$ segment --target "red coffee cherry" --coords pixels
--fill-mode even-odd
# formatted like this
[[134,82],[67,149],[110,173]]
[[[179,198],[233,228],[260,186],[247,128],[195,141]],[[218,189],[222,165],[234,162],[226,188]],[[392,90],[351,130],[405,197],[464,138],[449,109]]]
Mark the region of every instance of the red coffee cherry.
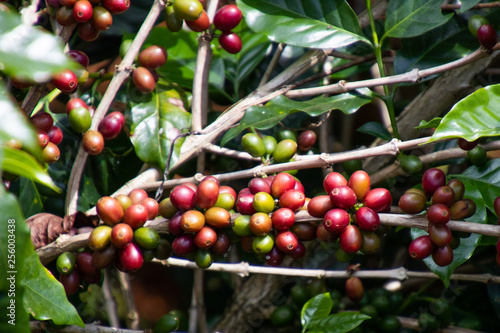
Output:
[[486,48],[487,49],[492,49],[497,43],[497,34],[495,29],[492,25],[486,24],[480,26],[477,32],[477,37],[482,46]]
[[[308,241],[316,239],[316,231],[318,227],[318,225],[314,222],[306,222],[302,223],[297,223],[293,225],[290,229],[298,238],[301,241]],[[276,228],[273,223],[273,226],[276,230]]]
[[60,157],[60,151],[57,145],[56,145],[51,142],[50,141],[42,151],[42,161],[49,164],[52,163],[56,162]]
[[343,175],[337,172],[330,172],[325,178],[323,182],[323,185],[326,192],[329,193],[336,187],[341,186],[347,186],[348,182],[347,181]]
[[279,205],[282,207],[291,209],[292,211],[296,211],[300,210],[303,206],[305,202],[305,195],[302,191],[294,189],[292,189],[282,194],[279,200]]
[[465,192],[465,187],[463,183],[459,180],[457,179],[453,179],[449,181],[447,185],[453,189],[455,196],[454,200],[455,202],[460,200],[462,199]]
[[101,121],[98,126],[98,130],[102,135],[105,140],[110,140],[116,138],[120,133],[122,131],[123,125],[120,119],[119,118],[112,115],[106,115]]
[[432,254],[435,248],[435,246],[432,242],[429,235],[424,235],[419,237],[412,241],[409,247],[409,253],[412,258],[418,260],[422,260],[426,258]]
[[294,259],[299,259],[305,256],[306,252],[306,249],[304,244],[300,241],[299,241],[296,249],[287,253],[288,255],[289,256]]
[[369,175],[364,171],[362,170],[356,170],[350,177],[348,186],[353,189],[353,190],[356,194],[357,199],[361,201],[365,197],[366,193],[370,190],[371,182]]
[[431,238],[432,243],[438,247],[442,247],[447,245],[451,243],[452,239],[452,235],[450,229],[445,225],[438,225],[430,224],[428,229],[430,240]]
[[496,217],[500,217],[500,196],[498,197],[496,197],[494,201],[494,205],[493,205],[495,213],[498,216]]
[[34,127],[44,132],[48,132],[53,126],[53,120],[52,116],[48,113],[43,111],[37,113],[30,118],[30,121]]
[[259,192],[265,192],[271,194],[271,188],[270,184],[264,179],[262,178],[254,178],[248,182],[248,188],[252,194],[255,194]]
[[197,250],[196,244],[194,242],[194,235],[190,234],[184,234],[175,238],[173,242],[172,243],[172,251],[177,255],[181,256],[185,256]]
[[229,212],[225,209],[220,207],[212,207],[208,209],[204,212],[205,218],[205,223],[213,227],[222,229],[229,226],[231,222],[231,216]]
[[102,221],[107,224],[112,226],[118,223],[122,220],[124,212],[122,207],[118,201],[114,198],[106,196],[99,199],[96,205],[97,214]]
[[137,188],[132,190],[128,193],[128,196],[133,204],[139,203],[143,200],[149,197],[146,191],[142,189]]
[[206,226],[202,228],[195,234],[194,241],[197,247],[201,249],[207,249],[211,247],[216,243],[217,239],[217,233],[211,228]]
[[117,248],[122,248],[128,245],[133,239],[133,234],[134,236],[133,230],[128,224],[124,223],[119,223],[115,225],[114,225],[111,232],[111,236],[110,239],[112,244]]
[[122,268],[127,272],[133,272],[141,268],[144,262],[143,256],[141,251],[138,245],[132,242],[127,245],[127,246],[123,248],[118,250],[118,258]]
[[455,195],[454,190],[449,186],[445,185],[436,189],[433,195],[431,200],[432,204],[436,204],[438,203],[443,204],[448,207],[451,207],[455,200]]
[[83,107],[87,109],[88,109],[88,105],[82,100],[79,98],[71,98],[66,104],[66,112],[68,116],[71,110],[79,107]]
[[74,4],[73,9],[73,15],[76,21],[80,23],[86,22],[90,20],[92,17],[93,11],[93,7],[89,0],[79,0]]
[[429,199],[433,194],[436,189],[441,186],[446,185],[446,177],[444,172],[440,169],[434,168],[426,170],[422,177],[422,187],[424,192]]
[[116,15],[116,14],[120,14],[126,11],[130,6],[130,1],[128,0],[103,0],[102,2],[102,6],[107,9],[110,13]]
[[268,264],[269,265],[273,267],[280,266],[285,258],[285,254],[276,247],[278,246],[274,246],[269,252],[265,254],[265,259]]
[[479,142],[479,139],[478,139],[474,141],[468,141],[462,138],[458,138],[457,141],[458,146],[463,150],[467,151],[471,150],[476,147]]
[[370,208],[368,207],[361,207],[356,213],[356,220],[358,225],[360,229],[368,231],[377,231],[380,226],[380,219],[378,213],[377,213]]
[[195,20],[190,21],[188,20],[185,21],[187,26],[193,31],[197,32],[201,32],[207,30],[210,26],[210,21],[208,16],[205,10],[203,10],[202,15],[198,18]]
[[316,238],[321,241],[326,242],[331,242],[336,240],[339,238],[339,234],[333,233],[327,230],[324,224],[325,223],[320,223],[316,229]]
[[314,217],[324,217],[326,213],[330,210],[334,208],[329,195],[321,195],[319,196],[313,197],[309,202],[307,208],[309,214]]
[[147,94],[151,93],[155,88],[156,84],[156,82],[153,75],[152,74],[147,68],[143,67],[137,67],[134,71],[132,77],[134,83],[136,88],[142,93]]
[[148,220],[152,220],[154,219],[158,216],[159,212],[159,205],[157,201],[153,198],[148,197],[143,199],[138,203],[142,205],[147,208],[148,214]]
[[195,205],[202,209],[207,209],[214,206],[217,200],[219,193],[219,185],[217,180],[217,182],[210,179],[206,179],[208,180],[204,180],[199,184],[195,193]]
[[362,237],[358,227],[352,225],[348,225],[342,233],[339,238],[340,248],[348,254],[353,254],[360,250],[362,245]]
[[58,145],[62,142],[63,138],[63,134],[62,130],[58,127],[54,126],[52,126],[50,130],[47,133],[48,137],[50,142],[55,143],[53,144]]
[[94,27],[90,21],[89,21],[82,23],[78,24],[77,28],[78,30],[78,34],[81,39],[85,41],[93,41],[97,39],[100,33],[100,30],[98,30]]
[[347,186],[338,186],[333,189],[330,193],[330,199],[334,207],[342,208],[347,210],[353,207],[357,203],[357,199],[356,194],[353,189]]
[[195,191],[191,188],[185,185],[178,185],[171,190],[170,196],[171,202],[174,206],[180,210],[186,211],[190,210],[194,208],[194,201]]
[[148,219],[148,211],[146,207],[140,204],[136,203],[128,207],[124,212],[123,218],[123,222],[131,226],[132,229],[136,229],[142,227]]
[[439,225],[443,225],[447,223],[450,219],[451,215],[450,216],[450,211],[448,207],[442,204],[433,204],[435,205],[431,205],[427,211],[427,218],[430,223]]
[[350,277],[350,278],[346,280],[345,287],[346,294],[350,300],[354,302],[358,302],[362,300],[364,296],[364,289],[363,285],[361,281],[358,277]]
[[227,5],[220,8],[216,13],[214,17],[214,24],[215,28],[220,30],[224,32],[229,32],[237,26],[240,22],[242,18],[242,14],[240,9],[235,5]]
[[231,240],[227,233],[221,230],[217,230],[217,239],[216,243],[212,246],[211,250],[214,254],[222,256],[228,252],[231,246]]
[[271,219],[273,228],[279,231],[283,231],[287,230],[294,225],[295,220],[295,216],[294,211],[288,208],[279,208],[279,209],[272,213]]
[[99,271],[92,265],[92,253],[88,252],[81,252],[76,255],[75,261],[76,265],[76,266],[81,273],[90,274],[95,274]]
[[259,212],[257,212],[251,216],[249,224],[249,227],[253,234],[259,236],[267,235],[271,230],[272,226],[272,221],[268,214]]
[[112,24],[113,21],[111,13],[105,8],[101,6],[95,6],[93,10],[91,21],[91,25],[97,30],[102,31],[109,29]]
[[369,191],[368,192],[363,200],[364,205],[368,207],[373,209],[376,213],[383,212],[389,208],[392,202],[392,197],[390,193],[387,189],[381,188],[376,188]]
[[37,138],[41,149],[44,149],[46,147],[50,140],[48,135],[45,131],[39,130],[37,130]]
[[332,233],[339,234],[343,233],[345,229],[349,226],[350,221],[350,217],[348,212],[344,209],[334,208],[326,213],[324,217],[323,222],[324,228],[328,231]]
[[148,69],[157,69],[165,64],[168,56],[165,48],[160,46],[155,45],[151,45],[140,52],[138,57],[138,61],[139,65],[144,67]]
[[78,63],[82,65],[84,67],[88,67],[89,63],[89,59],[87,55],[82,51],[76,50],[71,50],[65,53],[72,58]]
[[433,260],[437,265],[442,267],[447,266],[453,262],[454,255],[450,245],[445,245],[447,246],[436,248],[432,254],[432,258]]
[[307,151],[311,149],[314,145],[316,143],[317,137],[315,132],[311,130],[305,130],[307,131],[303,131],[298,137],[297,140],[298,148],[302,151]]
[[242,42],[240,38],[236,33],[230,32],[223,32],[219,37],[219,42],[222,48],[228,52],[232,54],[235,54],[241,51],[242,47]]
[[254,195],[250,193],[240,193],[236,201],[235,206],[238,212],[243,215],[251,215],[255,213],[256,211],[253,205],[253,203]]
[[295,250],[297,248],[299,240],[298,239],[296,235],[290,231],[284,231],[279,233],[278,233],[275,238],[275,246],[281,251],[285,253],[288,253]]
[[291,190],[295,188],[296,182],[295,178],[291,175],[287,173],[283,172],[282,172],[278,174],[277,174],[275,178],[272,180],[271,189],[271,193],[274,198],[280,198],[282,194],[289,190]]
[[65,93],[69,93],[76,89],[78,85],[78,80],[76,76],[71,70],[67,69],[64,70],[58,73],[53,76],[51,81],[54,86],[60,90]]
[[189,210],[182,215],[180,223],[183,230],[187,232],[194,233],[200,230],[205,224],[205,219],[204,214],[198,211],[194,210]]
[[97,155],[101,153],[104,148],[104,139],[101,134],[97,131],[93,130],[88,130],[83,134],[82,139],[82,145],[85,151],[86,152],[90,155]]
[[63,285],[66,295],[70,296],[74,294],[78,291],[80,283],[80,274],[77,269],[68,274],[60,274],[59,277],[59,282]]
[[168,230],[169,234],[176,236],[181,236],[184,232],[184,231],[181,226],[181,218],[183,214],[183,212],[176,212],[170,219],[168,223]]

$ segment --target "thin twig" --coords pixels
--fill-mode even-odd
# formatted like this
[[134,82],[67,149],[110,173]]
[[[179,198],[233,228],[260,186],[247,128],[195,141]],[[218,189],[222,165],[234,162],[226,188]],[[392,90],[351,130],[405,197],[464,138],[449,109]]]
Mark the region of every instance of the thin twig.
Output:
[[239,151],[226,148],[222,147],[212,144],[205,148],[206,152],[225,156],[244,160],[257,162],[261,162],[263,160],[260,158],[253,157],[248,153]]
[[139,320],[139,315],[135,307],[135,303],[129,281],[129,277],[127,274],[120,271],[118,272],[118,276],[122,290],[122,294],[123,294],[127,311],[127,326],[132,329],[138,329],[140,321]]
[[[274,275],[295,276],[327,279],[332,278],[347,278],[352,275],[365,279],[396,279],[401,281],[411,278],[441,279],[437,275],[431,272],[427,272],[409,271],[403,267],[385,270],[359,270],[354,273],[349,272],[345,270],[331,270],[315,269],[293,268],[279,267],[259,266],[251,265],[246,262],[238,263],[214,263],[205,270],[230,273],[245,277],[251,274],[263,274]],[[450,279],[483,283],[500,283],[500,277],[488,273],[484,274],[452,274]],[[189,260],[176,258],[171,258],[164,260],[160,260],[154,259],[154,261],[169,266],[181,267],[191,269],[199,269],[195,263]]]
[[272,72],[276,66],[283,51],[286,46],[287,45],[283,43],[279,43],[277,46],[276,50],[269,64],[264,73],[258,86],[259,87],[263,86],[264,84],[268,82],[269,79]]
[[[499,8],[500,6],[500,2],[492,2],[490,3],[480,3],[475,5],[470,9],[478,9],[495,8]],[[461,8],[461,4],[442,4],[441,9],[445,11],[449,11],[456,10]]]
[[119,319],[116,304],[114,299],[111,293],[110,274],[110,269],[109,267],[104,270],[104,277],[102,289],[104,300],[105,309],[107,314],[109,323],[111,327],[119,328]]
[[[134,60],[142,45],[155,23],[157,18],[163,11],[165,4],[162,0],[155,0],[150,11],[129,48],[123,60],[116,68],[115,75],[111,81],[105,93],[94,114],[92,121],[91,129],[96,130],[100,122],[104,117],[108,109],[115,97],[119,89],[131,73]],[[81,143],[73,166],[68,184],[66,199],[66,216],[76,212],[77,208],[78,195],[80,182],[88,155],[84,150]]]
[[85,327],[79,327],[74,325],[70,325],[62,327],[52,327],[50,324],[49,326],[47,321],[30,321],[29,323],[31,332],[38,333],[52,332],[71,333],[145,333],[149,330],[137,330],[123,329],[111,327],[103,326],[96,324],[86,324]]

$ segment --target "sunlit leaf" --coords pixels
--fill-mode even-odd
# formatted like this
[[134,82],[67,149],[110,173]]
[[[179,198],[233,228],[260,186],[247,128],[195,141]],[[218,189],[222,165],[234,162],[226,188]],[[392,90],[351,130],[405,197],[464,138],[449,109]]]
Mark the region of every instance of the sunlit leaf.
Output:
[[315,320],[325,319],[329,314],[333,305],[333,302],[331,298],[329,293],[323,293],[315,296],[305,303],[302,309],[301,314],[301,322],[303,327],[306,328]]
[[343,312],[332,314],[325,318],[320,320],[315,321],[310,325],[309,332],[336,333],[342,333],[349,332],[360,325],[364,320],[372,318],[366,315],[356,312],[345,311]]
[[441,122],[442,118],[443,117],[436,117],[429,121],[422,120],[419,125],[414,128],[417,129],[427,129],[434,128],[438,127]]

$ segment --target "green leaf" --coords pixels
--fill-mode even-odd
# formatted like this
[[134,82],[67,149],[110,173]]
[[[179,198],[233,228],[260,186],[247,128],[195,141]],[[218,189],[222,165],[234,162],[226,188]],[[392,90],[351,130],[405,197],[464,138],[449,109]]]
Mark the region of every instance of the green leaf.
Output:
[[[170,153],[172,141],[180,134],[182,129],[188,129],[190,126],[191,114],[180,107],[173,104],[169,101],[176,101],[181,103],[184,98],[183,91],[173,84],[160,80],[157,84],[156,91],[151,94],[142,95],[130,100],[131,107],[130,111],[131,129],[131,140],[137,155],[143,162],[159,168],[164,169]],[[175,141],[174,150],[170,164],[174,165],[178,158],[184,138],[181,138]]]
[[394,70],[396,75],[410,71],[415,68],[422,70],[444,64],[459,59],[468,54],[473,50],[477,49],[478,45],[478,40],[469,33],[467,24],[457,18],[453,18],[445,24],[419,36],[402,40],[401,45],[403,46],[396,53],[394,64]]
[[442,120],[442,117],[436,117],[429,121],[422,120],[419,125],[414,128],[418,130],[421,129],[430,129],[438,127]]
[[442,0],[393,0],[389,2],[386,13],[385,32],[383,39],[387,37],[405,38],[418,36],[447,22],[453,15],[453,13],[443,15],[440,8],[442,4]]
[[47,172],[32,155],[22,150],[15,149],[8,147],[4,147],[4,156],[1,162],[1,169],[17,175],[22,176],[42,184],[58,192],[62,192],[54,183],[52,179]]
[[49,80],[52,74],[67,68],[71,69],[77,68],[77,64],[64,54],[63,49],[63,43],[54,35],[44,31],[31,25],[23,24],[19,15],[2,11],[0,14],[0,47],[0,66],[4,72],[15,75],[22,78],[29,79],[39,82],[43,82]]
[[444,117],[429,141],[430,142],[442,139],[455,138],[461,137],[468,141],[473,141],[481,137],[496,136],[500,135],[500,110],[497,105],[500,105],[500,84],[492,85],[479,89],[458,102],[452,108]]
[[3,84],[0,81],[0,142],[6,142],[11,139],[15,139],[22,143],[23,149],[27,150],[37,156],[40,156],[41,152],[40,146],[37,139],[35,131],[26,118],[21,112],[12,102]]
[[[465,220],[470,222],[481,223],[487,223],[486,207],[493,211],[493,203],[496,197],[500,196],[500,174],[498,171],[500,168],[500,160],[496,159],[490,161],[484,166],[478,168],[475,166],[471,167],[461,174],[454,175],[450,175],[449,178],[456,178],[460,180],[464,183],[466,191],[464,197],[472,199],[476,204],[476,213],[471,217]],[[450,281],[450,277],[456,268],[468,260],[472,255],[480,241],[481,237],[479,234],[471,234],[471,236],[461,239],[460,246],[453,251],[454,255],[454,260],[449,266],[443,267],[437,266],[434,262],[431,257],[424,260],[429,269],[440,277],[448,288]],[[413,239],[426,234],[425,230],[416,229],[412,229],[411,234]]]
[[23,203],[21,207],[23,215],[28,217],[44,211],[43,207],[43,203],[41,195],[32,179],[21,178],[19,181],[20,183],[19,188],[20,192],[19,195],[19,201]]
[[347,114],[351,114],[357,111],[363,105],[369,103],[372,99],[372,95],[370,89],[360,89],[355,91],[330,97],[326,97],[320,96],[307,101],[295,101],[283,96],[278,96],[263,106],[253,106],[247,109],[238,126],[227,131],[220,144],[224,145],[229,141],[246,129],[252,127],[263,130],[274,127],[288,115],[297,112],[302,111],[313,117],[320,115],[333,109],[338,109]]
[[381,123],[377,122],[367,122],[358,128],[357,131],[360,132],[372,135],[378,138],[380,138],[384,140],[389,141],[392,139],[392,136],[386,128]]
[[37,320],[51,320],[58,325],[76,325],[81,327],[85,326],[77,311],[67,298],[63,287],[47,269],[41,264],[37,254],[31,249],[31,254],[25,259],[26,274],[22,282],[25,289],[24,300],[25,309]]
[[[29,323],[29,316],[23,306],[23,297],[25,290],[22,281],[26,273],[25,260],[29,254],[33,252],[28,229],[15,196],[7,192],[2,185],[0,188],[0,200],[2,204],[0,211],[0,270],[2,277],[0,281],[0,323],[0,332],[26,333],[30,332]],[[14,281],[14,285],[10,285],[10,281]],[[7,309],[11,307],[14,309]]]
[[309,332],[339,333],[343,333],[348,332],[357,327],[365,320],[372,318],[367,315],[356,312],[351,312],[347,311],[330,315],[324,319],[318,320],[313,322],[309,328]]
[[329,48],[338,48],[358,42],[370,43],[362,34],[358,19],[354,12],[345,0],[318,0],[313,2],[306,0],[287,1],[283,0],[238,0],[237,4],[244,14],[247,23],[252,30],[267,35],[271,40],[297,46],[322,49]]
[[461,6],[459,10],[457,10],[457,13],[463,13],[467,11],[480,2],[480,0],[460,0]]
[[303,327],[303,331],[306,330],[313,321],[323,319],[327,317],[332,309],[333,303],[329,293],[325,293],[323,294],[319,294],[312,298],[304,304],[301,313],[301,323]]

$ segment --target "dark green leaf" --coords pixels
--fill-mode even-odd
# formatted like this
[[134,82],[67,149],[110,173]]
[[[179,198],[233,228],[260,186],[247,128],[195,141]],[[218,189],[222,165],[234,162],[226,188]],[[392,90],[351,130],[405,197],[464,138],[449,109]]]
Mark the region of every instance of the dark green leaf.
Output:
[[[171,148],[172,141],[179,135],[182,129],[188,129],[190,125],[191,115],[182,108],[171,103],[171,101],[182,104],[183,96],[183,92],[177,87],[161,79],[157,84],[155,93],[143,95],[130,100],[131,108],[130,112],[131,128],[131,140],[134,146],[137,156],[144,162],[162,169],[165,167]],[[178,158],[184,138],[181,138],[175,141],[174,151],[170,164],[174,165]]]
[[341,333],[348,332],[357,327],[365,320],[372,318],[366,315],[356,312],[351,312],[347,311],[330,315],[323,319],[314,321],[309,327],[308,332]]
[[20,178],[20,183],[19,187],[20,191],[19,197],[19,201],[23,203],[21,207],[24,216],[28,216],[27,217],[43,212],[43,204],[41,195],[37,188],[32,180],[24,178]]
[[444,64],[461,58],[469,53],[478,47],[478,41],[469,33],[467,24],[458,19],[454,18],[445,24],[417,37],[402,40],[401,45],[401,49],[397,51],[394,64],[394,69],[396,74],[404,73],[416,68],[421,70]]
[[1,169],[17,175],[22,176],[42,184],[56,191],[61,191],[54,183],[52,179],[44,168],[38,162],[34,157],[25,151],[6,147],[4,150],[4,156],[1,162]]
[[367,122],[358,128],[357,131],[360,132],[372,135],[378,138],[380,138],[384,140],[389,141],[392,139],[392,136],[386,128],[381,123],[377,122]]
[[457,10],[457,13],[463,13],[467,11],[480,2],[480,0],[460,0],[461,6],[459,10]]
[[355,113],[362,105],[369,103],[372,99],[371,91],[368,89],[361,89],[352,92],[330,97],[317,97],[307,101],[300,102],[292,100],[284,96],[278,96],[263,106],[253,106],[247,109],[238,126],[231,129],[227,132],[222,139],[221,144],[224,145],[247,128],[252,127],[259,129],[268,129],[274,127],[288,115],[297,112],[302,111],[313,117],[317,116],[334,109],[338,109],[347,114]]
[[70,60],[63,52],[63,45],[59,39],[55,36],[31,25],[22,24],[20,16],[2,10],[0,13],[0,46],[0,63],[3,71],[23,78],[41,82],[49,80],[53,73],[60,71],[66,68],[76,68],[76,63]]
[[415,129],[427,129],[434,128],[438,127],[442,120],[442,117],[436,117],[429,121],[422,120],[419,125],[420,126],[416,126]]
[[[0,280],[0,315],[2,319],[0,321],[0,332],[26,333],[30,332],[29,323],[29,316],[23,306],[23,296],[25,293],[25,289],[21,282],[26,274],[25,260],[29,254],[34,252],[31,245],[29,231],[27,227],[16,198],[5,190],[3,186],[0,186],[0,200],[2,204],[0,211],[0,269],[2,277]],[[10,281],[14,281],[14,285],[10,285]],[[15,309],[7,309],[8,305]],[[10,313],[14,315],[9,317]]]
[[33,153],[34,155],[39,156],[41,152],[39,143],[38,142],[35,131],[26,118],[17,107],[13,104],[6,91],[4,86],[0,81],[0,142],[6,142],[11,139],[15,139],[22,143],[23,148]]
[[38,320],[52,320],[55,324],[62,325],[76,325],[84,328],[84,324],[73,305],[68,301],[63,287],[47,269],[41,264],[37,254],[31,249],[31,254],[25,259],[26,274],[22,282],[25,289],[24,300],[24,306],[33,317]]
[[244,14],[247,23],[252,30],[267,35],[271,40],[297,46],[315,48],[338,48],[358,42],[370,43],[363,37],[357,16],[345,0],[320,0],[312,2],[307,0],[288,1],[284,0],[238,0],[237,4]]
[[[466,191],[464,197],[472,199],[476,204],[476,213],[471,217],[465,220],[470,222],[483,223],[487,223],[486,207],[493,211],[493,202],[496,197],[500,196],[500,176],[498,172],[500,165],[500,160],[491,160],[486,165],[479,168],[474,166],[468,169],[464,173],[457,175],[451,175],[450,178],[456,178],[460,180],[464,183]],[[480,234],[471,234],[471,236],[462,239],[459,247],[453,251],[454,255],[454,260],[449,266],[443,267],[436,266],[431,257],[424,260],[429,269],[439,276],[443,280],[445,287],[449,286],[451,275],[456,268],[465,262],[471,257],[481,238]],[[413,239],[425,234],[425,230],[416,229],[412,229],[411,234]]]
[[500,134],[500,111],[498,107],[500,104],[500,84],[489,86],[479,89],[466,97],[453,106],[451,110],[447,113],[435,131],[429,142],[444,139],[461,137],[468,141],[473,141],[480,137],[496,136]]
[[386,13],[385,30],[384,38],[388,37],[405,38],[418,36],[447,22],[453,15],[453,13],[443,15],[440,8],[442,4],[442,0],[393,0],[389,2]]
[[329,293],[323,293],[315,296],[305,303],[302,309],[301,314],[301,323],[304,329],[309,327],[313,321],[323,319],[327,317],[332,309],[333,303]]

